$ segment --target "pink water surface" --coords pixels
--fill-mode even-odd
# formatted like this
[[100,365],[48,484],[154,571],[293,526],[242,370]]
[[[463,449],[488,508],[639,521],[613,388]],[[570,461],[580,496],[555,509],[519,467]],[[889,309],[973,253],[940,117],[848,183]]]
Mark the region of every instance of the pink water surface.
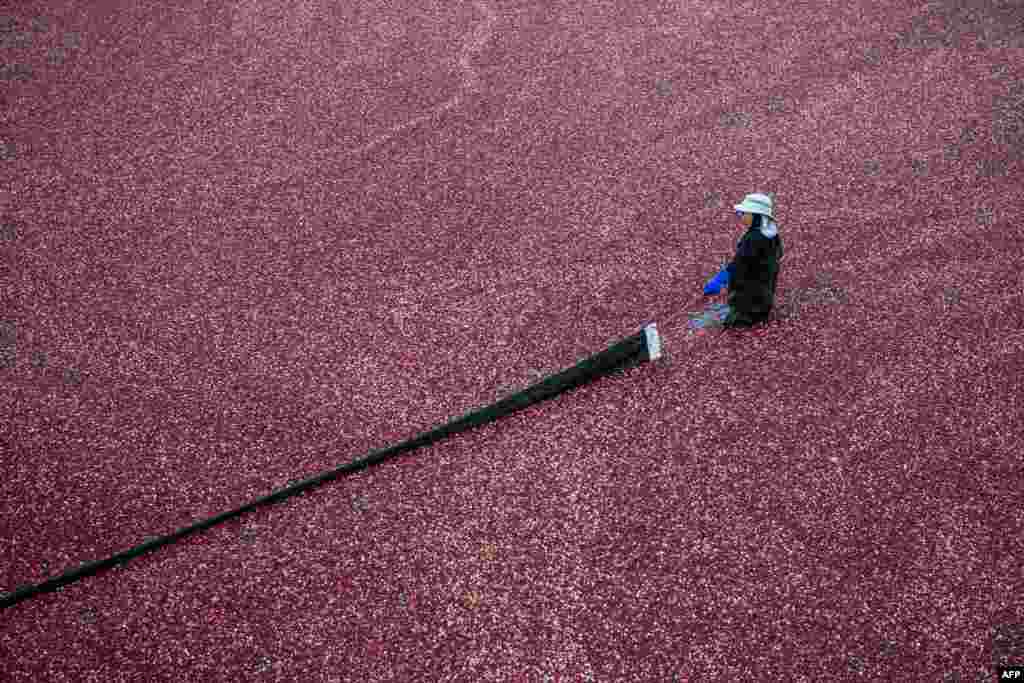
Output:
[[[667,357],[264,510],[5,611],[0,619],[0,679],[14,681],[451,681],[992,681],[997,664],[1024,663],[1022,408],[1024,297],[1022,265],[1024,10],[1020,2],[540,2],[226,1],[0,3],[0,161],[5,175],[0,238],[0,590],[38,582],[411,436],[559,369],[657,320]],[[687,336],[687,314],[702,310],[701,286],[731,254],[740,231],[731,206],[750,191],[773,191],[786,250],[775,320],[755,331]]]

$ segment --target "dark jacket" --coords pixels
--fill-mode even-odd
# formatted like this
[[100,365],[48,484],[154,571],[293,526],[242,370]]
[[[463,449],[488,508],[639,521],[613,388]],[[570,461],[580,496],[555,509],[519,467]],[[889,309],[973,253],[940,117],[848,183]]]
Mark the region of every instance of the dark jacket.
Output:
[[730,273],[728,303],[732,311],[726,322],[727,326],[756,324],[767,319],[773,307],[779,270],[784,251],[781,238],[777,233],[771,238],[764,236],[758,221],[742,237],[738,243],[734,259],[727,267]]

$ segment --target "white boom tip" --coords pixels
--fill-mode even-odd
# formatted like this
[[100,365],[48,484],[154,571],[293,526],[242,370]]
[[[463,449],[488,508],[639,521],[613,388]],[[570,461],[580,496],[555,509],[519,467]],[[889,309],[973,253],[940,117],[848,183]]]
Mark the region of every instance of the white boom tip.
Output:
[[647,348],[647,360],[652,361],[661,357],[661,341],[656,328],[656,323],[650,323],[643,328],[646,350]]

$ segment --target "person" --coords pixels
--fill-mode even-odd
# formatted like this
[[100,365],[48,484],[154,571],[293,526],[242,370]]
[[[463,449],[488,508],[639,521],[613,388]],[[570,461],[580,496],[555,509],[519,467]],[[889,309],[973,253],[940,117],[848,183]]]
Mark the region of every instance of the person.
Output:
[[739,328],[750,327],[768,320],[773,307],[777,282],[784,251],[782,242],[774,216],[773,197],[764,193],[746,194],[742,202],[734,206],[737,216],[747,230],[738,243],[734,259],[704,286],[704,296],[717,295],[724,286],[729,289],[728,305],[722,324],[727,328]]

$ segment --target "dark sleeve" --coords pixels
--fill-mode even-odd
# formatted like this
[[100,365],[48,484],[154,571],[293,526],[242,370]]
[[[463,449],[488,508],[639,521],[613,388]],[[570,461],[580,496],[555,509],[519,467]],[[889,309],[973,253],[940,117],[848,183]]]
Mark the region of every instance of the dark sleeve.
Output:
[[733,260],[728,263],[724,268],[729,274],[729,279],[730,283],[734,282],[737,274],[737,262],[741,257],[741,253],[747,251],[745,245],[748,243],[749,239],[746,235],[737,244],[737,250]]
[[747,236],[738,243],[735,256],[728,268],[730,272],[730,283],[749,281],[757,271],[761,257],[756,240],[751,237]]

